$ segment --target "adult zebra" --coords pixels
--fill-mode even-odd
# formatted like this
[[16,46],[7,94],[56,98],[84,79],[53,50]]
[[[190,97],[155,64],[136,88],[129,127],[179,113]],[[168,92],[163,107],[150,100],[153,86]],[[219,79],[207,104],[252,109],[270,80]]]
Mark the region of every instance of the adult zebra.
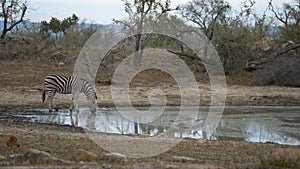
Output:
[[71,115],[74,107],[78,115],[79,110],[78,109],[78,98],[80,93],[84,93],[88,101],[89,106],[91,111],[94,112],[96,111],[96,102],[97,96],[94,89],[93,88],[90,83],[89,83],[85,80],[76,76],[66,76],[55,74],[53,74],[48,76],[44,79],[43,93],[42,98],[43,102],[45,101],[46,93],[47,91],[48,95],[47,101],[48,103],[49,112],[51,112],[53,107],[51,106],[54,105],[54,106],[57,112],[57,109],[55,105],[56,104],[53,104],[53,99],[56,93],[67,94],[72,94],[72,100],[70,108]]

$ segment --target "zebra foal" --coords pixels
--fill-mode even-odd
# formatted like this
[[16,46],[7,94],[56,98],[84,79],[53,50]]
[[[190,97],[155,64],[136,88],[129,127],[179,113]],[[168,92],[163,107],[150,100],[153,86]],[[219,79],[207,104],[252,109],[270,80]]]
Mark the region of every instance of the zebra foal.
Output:
[[96,101],[97,97],[95,91],[92,86],[91,84],[90,84],[85,80],[76,76],[66,76],[55,74],[53,74],[48,76],[44,79],[43,92],[42,99],[45,103],[46,91],[48,95],[47,101],[48,103],[49,112],[51,112],[54,106],[57,112],[57,109],[54,103],[53,105],[53,99],[56,93],[67,94],[72,94],[72,100],[70,108],[71,115],[74,107],[78,115],[79,110],[78,107],[78,98],[80,93],[84,93],[88,102],[90,110],[94,113],[96,110]]

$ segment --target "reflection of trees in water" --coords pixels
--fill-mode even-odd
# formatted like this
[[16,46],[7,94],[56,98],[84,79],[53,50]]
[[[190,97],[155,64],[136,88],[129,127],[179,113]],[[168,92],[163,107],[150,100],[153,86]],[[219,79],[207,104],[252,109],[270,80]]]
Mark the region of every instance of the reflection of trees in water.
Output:
[[128,120],[124,120],[126,119],[121,116],[118,116],[116,119],[116,127],[120,133],[120,134],[124,135],[122,134],[127,134],[129,131],[130,125],[130,121]]
[[65,124],[66,118],[58,113],[50,113],[47,117],[45,121],[46,123],[57,124]]
[[280,130],[281,127],[277,127],[273,124],[268,123],[264,120],[258,119],[254,119],[256,120],[250,120],[246,125],[244,133],[246,138],[247,138],[247,141],[258,142],[271,142],[285,144],[300,143],[298,139],[289,135],[290,134],[285,133],[281,133],[278,131],[275,130]]
[[[138,134],[153,136],[162,135],[169,137],[194,138],[198,139],[221,140],[246,141],[251,142],[272,142],[276,143],[298,145],[300,144],[298,130],[297,131],[298,121],[282,120],[285,119],[294,119],[299,117],[298,113],[274,115],[269,113],[268,115],[263,114],[249,115],[238,114],[228,115],[224,115],[216,131],[211,138],[206,138],[205,134],[202,129],[205,121],[205,116],[182,118],[185,120],[175,121],[176,115],[165,114],[154,121],[150,123],[137,123],[138,130]],[[99,132],[126,134],[135,134],[134,122],[127,119],[118,113],[106,111],[93,114],[87,111],[83,111],[79,113],[78,123],[76,126]],[[48,123],[66,125],[70,125],[74,124],[76,115],[70,117],[68,112],[60,111],[61,112],[50,114],[32,116],[33,122]],[[193,127],[186,127],[192,123]]]

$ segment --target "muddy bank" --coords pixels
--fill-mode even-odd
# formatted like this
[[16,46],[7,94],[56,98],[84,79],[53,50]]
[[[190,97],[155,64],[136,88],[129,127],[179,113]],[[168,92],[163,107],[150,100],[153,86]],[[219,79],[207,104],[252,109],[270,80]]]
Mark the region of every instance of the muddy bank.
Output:
[[[191,139],[183,139],[180,143],[170,150],[157,156],[149,158],[137,159],[128,158],[120,154],[108,152],[93,142],[82,129],[68,126],[59,126],[55,125],[26,123],[16,120],[0,121],[0,131],[1,135],[0,140],[0,167],[22,166],[20,168],[28,166],[44,167],[73,168],[73,167],[80,168],[153,168],[274,168],[292,168],[299,167],[300,151],[300,147],[279,145],[275,144],[250,143],[226,141],[202,141]],[[5,145],[11,136],[16,138],[20,147],[13,146],[9,147]],[[116,139],[122,139],[122,135],[110,135]],[[154,143],[148,148],[155,147]]]

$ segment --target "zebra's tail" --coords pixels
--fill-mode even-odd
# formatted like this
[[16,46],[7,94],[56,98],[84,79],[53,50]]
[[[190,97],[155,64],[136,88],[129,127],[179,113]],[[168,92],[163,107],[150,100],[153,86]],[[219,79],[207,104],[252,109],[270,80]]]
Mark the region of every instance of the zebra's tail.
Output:
[[44,103],[46,95],[45,89],[45,85],[43,85],[43,89],[42,100]]

